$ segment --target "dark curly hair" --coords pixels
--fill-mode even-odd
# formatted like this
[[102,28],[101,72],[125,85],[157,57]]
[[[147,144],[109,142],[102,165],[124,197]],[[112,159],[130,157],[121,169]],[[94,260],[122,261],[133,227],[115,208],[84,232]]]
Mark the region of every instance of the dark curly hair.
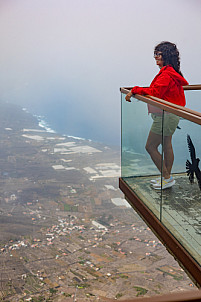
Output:
[[164,66],[171,65],[175,70],[177,72],[181,75],[183,76],[183,75],[180,70],[180,59],[179,52],[176,45],[173,43],[167,41],[163,41],[156,46],[154,50],[154,54],[158,52],[161,52],[162,54],[162,58],[164,62]]

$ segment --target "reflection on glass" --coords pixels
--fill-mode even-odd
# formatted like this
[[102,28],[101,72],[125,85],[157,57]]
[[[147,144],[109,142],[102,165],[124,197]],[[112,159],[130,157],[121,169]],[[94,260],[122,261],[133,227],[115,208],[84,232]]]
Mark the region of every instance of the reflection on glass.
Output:
[[186,103],[186,107],[190,109],[194,110],[198,112],[201,112],[201,95],[200,90],[186,90],[185,93]]

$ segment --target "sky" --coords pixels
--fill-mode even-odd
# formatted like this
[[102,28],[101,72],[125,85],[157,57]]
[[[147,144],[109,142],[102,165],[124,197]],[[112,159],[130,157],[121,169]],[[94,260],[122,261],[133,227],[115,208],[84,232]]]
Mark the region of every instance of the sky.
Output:
[[140,85],[147,86],[158,72],[153,56],[153,50],[156,44],[166,40],[176,43],[180,52],[181,62],[181,71],[190,84],[201,84],[201,62],[200,58],[201,50],[201,0],[51,0],[0,0],[0,39],[1,43],[0,56],[0,100],[17,104],[28,109],[31,113],[45,116],[51,127],[68,135],[79,136],[106,143],[116,145],[120,144],[121,120],[121,101],[119,87]]

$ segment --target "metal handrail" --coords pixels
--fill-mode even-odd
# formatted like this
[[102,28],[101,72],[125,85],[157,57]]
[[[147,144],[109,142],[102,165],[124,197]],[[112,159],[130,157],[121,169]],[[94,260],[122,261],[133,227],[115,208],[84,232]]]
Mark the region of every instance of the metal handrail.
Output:
[[201,84],[194,84],[196,85],[191,85],[183,86],[183,89],[186,90],[201,90]]
[[[174,104],[159,98],[152,96],[148,95],[144,96],[145,95],[134,94],[136,95],[131,96],[146,103],[157,107],[161,109],[169,112],[191,121],[197,124],[201,125],[201,113],[191,109],[181,106]],[[200,84],[198,85],[193,85],[183,86],[184,91],[185,90],[201,90],[201,86]],[[123,93],[127,94],[132,88],[126,87],[127,88],[121,87],[120,90]]]
[[[183,89],[186,90],[201,90],[201,84],[192,84],[194,85],[189,85],[183,86]],[[123,89],[130,90],[134,87],[121,87],[120,90]]]

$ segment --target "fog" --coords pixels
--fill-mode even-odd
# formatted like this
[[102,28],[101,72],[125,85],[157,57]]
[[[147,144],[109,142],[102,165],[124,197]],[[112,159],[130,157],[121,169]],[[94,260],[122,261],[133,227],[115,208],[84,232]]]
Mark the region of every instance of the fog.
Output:
[[182,72],[190,84],[201,84],[201,62],[200,58],[201,50],[201,1],[197,0],[150,0],[25,0],[0,0],[0,37],[1,41],[0,62],[1,71],[0,76],[0,100],[18,104],[27,108],[32,114],[44,115],[52,128],[66,134],[88,138],[110,144],[118,145],[120,141],[120,93],[119,88],[123,86],[149,85],[154,76],[158,73],[158,69],[153,58],[153,50],[155,45],[160,42],[166,40],[176,43],[180,51]]

